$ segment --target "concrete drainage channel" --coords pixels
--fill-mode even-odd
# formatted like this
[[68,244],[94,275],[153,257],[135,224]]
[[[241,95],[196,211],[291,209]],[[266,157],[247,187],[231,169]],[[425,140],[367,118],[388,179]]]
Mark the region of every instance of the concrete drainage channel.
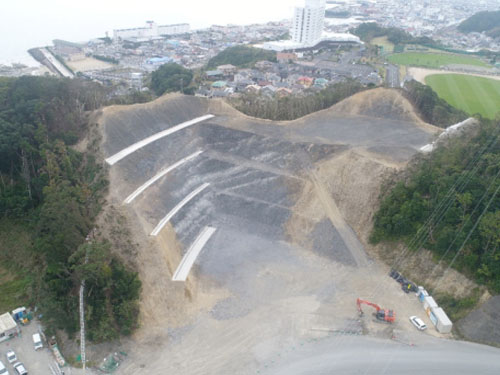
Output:
[[[274,151],[270,153],[250,156],[246,150],[244,158],[227,152],[238,147],[238,141],[250,137],[252,145],[256,141],[255,136],[231,130],[225,130],[221,133],[222,128],[215,128],[208,125],[209,133],[215,133],[216,137],[208,150],[200,149],[164,168],[146,181],[125,198],[123,203],[129,205],[142,195],[148,195],[148,189],[161,189],[161,185],[171,176],[174,180],[177,173],[185,167],[195,171],[188,176],[188,181],[194,177],[202,183],[190,191],[163,217],[159,220],[151,232],[150,236],[158,236],[162,229],[179,214],[184,210],[189,211],[197,197],[214,183],[212,196],[215,200],[215,206],[227,206],[236,203],[244,210],[248,211],[249,205],[274,207],[285,212],[289,210],[290,206],[277,205],[264,195],[260,198],[248,196],[248,190],[242,195],[238,190],[255,182],[269,181],[278,179],[302,179],[286,166],[284,170],[282,162],[278,162],[279,168],[273,166],[281,156]],[[112,166],[126,158],[141,157],[139,151],[153,143],[161,141],[168,142],[168,136],[213,118],[213,115],[205,115],[158,132],[123,149],[105,160]],[[186,253],[173,276],[172,281],[185,281],[191,268],[195,262],[197,257],[216,229],[211,227],[199,225],[199,237],[192,239],[190,248]],[[355,261],[359,264],[363,256],[359,249],[361,245],[353,236],[351,231],[346,230],[347,225],[339,219],[333,224],[340,225],[342,240],[347,239],[349,243],[356,243]],[[199,178],[204,175],[202,165],[208,165],[212,164],[206,169],[215,171],[208,174],[207,179]],[[301,162],[294,162],[286,155],[288,165],[297,164],[301,166]],[[220,214],[217,218],[212,217],[208,220],[221,224]],[[288,191],[281,189],[285,195],[281,199],[287,200]],[[237,213],[239,209],[232,209],[231,214]],[[211,235],[201,240],[208,231]],[[286,147],[297,147],[290,144],[285,143]],[[224,179],[219,179],[224,174],[228,176]],[[270,146],[276,146],[274,139]],[[335,212],[337,218],[341,217],[338,212]],[[281,221],[287,220],[285,215]],[[215,215],[212,210],[209,215]],[[245,182],[241,184],[242,177]],[[230,142],[224,141],[225,137]],[[330,200],[327,205],[332,205]],[[180,226],[178,221],[175,226]],[[299,143],[299,149],[303,148]],[[160,187],[154,187],[157,183]],[[324,196],[325,191],[321,190]]]
[[[411,299],[366,255],[356,232],[347,224],[354,222],[350,207],[363,210],[376,193],[365,187],[404,161],[432,139],[432,134],[409,122],[361,117],[338,116],[322,113],[283,126],[242,116],[223,109],[211,110],[211,102],[193,98],[177,97],[163,100],[157,105],[139,106],[105,115],[103,121],[103,149],[110,162],[111,198],[132,220],[141,251],[136,256],[145,291],[143,304],[155,324],[145,321],[141,333],[168,331],[163,340],[160,332],[157,346],[143,350],[135,346],[119,373],[130,374],[139,372],[193,374],[216,373],[258,373],[281,366],[289,353],[312,350],[323,342],[362,335],[365,330],[396,344],[395,340],[411,342],[412,327],[406,318],[420,308],[415,298]],[[356,316],[355,299],[364,295],[374,299],[383,306],[394,308],[399,315],[393,339],[386,329],[367,319],[361,328],[354,322],[344,323]],[[335,320],[315,321],[304,317],[318,312]],[[346,189],[337,179],[345,179],[350,186]],[[355,147],[363,148],[359,155],[350,151]],[[163,322],[157,317],[176,316]]]

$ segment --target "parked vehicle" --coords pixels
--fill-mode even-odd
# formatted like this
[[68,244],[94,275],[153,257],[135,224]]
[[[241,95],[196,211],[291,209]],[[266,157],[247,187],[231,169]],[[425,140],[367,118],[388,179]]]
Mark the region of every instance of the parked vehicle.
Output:
[[33,341],[35,350],[37,350],[43,348],[43,345],[41,337],[39,333],[35,333],[34,335],[33,333]]
[[408,319],[410,319],[410,321],[417,329],[422,331],[426,329],[427,327],[425,323],[419,318],[416,316],[412,316]]
[[397,279],[400,275],[396,270],[391,269],[390,274],[389,272],[389,276],[393,278],[393,279]]
[[7,369],[4,364],[0,361],[0,374],[3,375],[9,375],[9,373]]
[[20,375],[28,375],[28,373],[24,366],[21,362],[18,362],[13,365],[13,366],[16,371],[17,374]]
[[13,350],[9,350],[6,354],[7,360],[9,363],[12,363],[17,361],[17,357],[14,351]]

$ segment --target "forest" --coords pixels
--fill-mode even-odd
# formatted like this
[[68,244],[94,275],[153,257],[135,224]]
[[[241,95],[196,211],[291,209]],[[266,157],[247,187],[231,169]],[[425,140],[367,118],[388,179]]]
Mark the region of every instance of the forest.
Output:
[[374,244],[384,241],[403,241],[414,253],[423,248],[431,250],[436,258],[449,267],[453,267],[486,286],[494,293],[500,293],[500,163],[499,120],[493,121],[483,119],[477,135],[464,136],[450,140],[447,144],[438,148],[428,156],[423,156],[395,182],[384,188],[379,209],[374,218],[374,226],[370,240]]
[[291,120],[296,119],[317,111],[328,108],[346,98],[366,89],[363,85],[354,80],[347,80],[347,81],[331,85],[316,93],[305,96],[269,97],[259,94],[247,93],[236,99],[232,99],[231,103],[235,108],[249,116],[273,120]]
[[168,63],[161,66],[151,74],[151,82],[150,86],[156,95],[160,96],[166,93],[175,92],[181,92],[185,94],[193,94],[195,88],[190,85],[193,79],[193,72],[176,63]]
[[[81,281],[86,280],[86,316],[88,338],[97,342],[114,338],[122,334],[130,334],[137,325],[138,301],[141,285],[136,273],[123,264],[105,239],[98,240],[88,237],[95,225],[96,217],[100,211],[108,184],[102,167],[91,153],[77,152],[73,146],[87,132],[89,112],[99,108],[106,99],[106,94],[100,85],[80,80],[25,76],[17,79],[0,78],[0,258],[2,270],[22,279],[24,290],[18,292],[18,300],[2,301],[2,309],[16,308],[8,303],[21,303],[38,308],[49,333],[62,328],[71,336],[78,330],[78,289]],[[0,289],[1,295],[9,285],[2,282]]]
[[207,69],[213,69],[220,65],[229,64],[239,67],[252,67],[257,61],[266,60],[276,62],[276,52],[242,45],[237,45],[239,46],[230,47],[224,50],[210,60],[207,65]]
[[394,27],[386,28],[378,25],[377,23],[372,22],[370,23],[363,23],[355,28],[350,30],[350,32],[357,36],[362,40],[369,43],[373,38],[387,36],[387,39],[392,43],[396,45],[409,44],[420,44],[428,46],[436,45],[437,43],[429,37],[415,37],[403,30]]
[[413,105],[423,120],[436,126],[445,127],[458,123],[469,117],[465,112],[450,105],[444,99],[440,98],[434,90],[430,86],[424,85],[414,80],[412,80],[405,83],[403,94]]
[[463,33],[476,32],[486,32],[486,34],[494,38],[500,36],[500,10],[496,11],[485,11],[479,12],[468,18],[458,25],[457,29]]

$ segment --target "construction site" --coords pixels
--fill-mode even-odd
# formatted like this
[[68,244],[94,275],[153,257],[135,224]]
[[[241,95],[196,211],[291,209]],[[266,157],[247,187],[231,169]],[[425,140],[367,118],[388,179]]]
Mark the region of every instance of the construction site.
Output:
[[[499,373],[500,351],[454,340],[450,327],[441,328],[424,308],[422,290],[408,279],[394,277],[394,272],[409,264],[430,265],[430,256],[420,254],[420,261],[403,248],[398,254],[386,253],[383,246],[372,247],[368,240],[383,184],[437,138],[443,130],[422,121],[398,90],[380,88],[359,93],[327,109],[290,122],[275,122],[248,117],[222,101],[175,94],[166,95],[150,103],[106,107],[96,117],[85,146],[95,145],[109,171],[110,189],[97,229],[113,241],[119,256],[138,271],[142,284],[140,328],[120,345],[128,355],[114,373],[121,374],[263,374],[358,373],[359,368],[345,367],[354,362],[380,372],[394,373],[401,368],[419,366],[418,374],[426,369],[425,358],[453,358],[455,373]],[[427,287],[459,294],[471,287],[472,282],[450,269],[434,284],[429,279]],[[409,319],[417,315],[428,328],[420,331]]]

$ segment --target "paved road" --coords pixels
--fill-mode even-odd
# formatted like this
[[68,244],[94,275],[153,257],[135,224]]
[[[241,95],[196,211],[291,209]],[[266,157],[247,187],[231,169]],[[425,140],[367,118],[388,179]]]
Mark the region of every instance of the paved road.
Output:
[[500,374],[500,349],[464,342],[427,338],[415,346],[410,346],[390,341],[364,337],[335,337],[297,351],[262,372],[277,375],[301,375],[312,374],[316,375],[347,374],[382,374],[386,375],[397,374],[451,374],[455,375],[464,374]]
[[61,76],[69,78],[73,78],[74,74],[70,71],[53,56],[52,53],[45,48],[41,48],[40,50],[41,52],[60,74]]
[[397,88],[400,86],[399,77],[399,70],[398,66],[392,65],[390,64],[386,66],[386,82],[388,86],[389,87],[393,88]]
[[17,356],[18,361],[22,362],[29,373],[44,375],[50,375],[49,365],[55,366],[55,361],[50,351],[44,343],[44,348],[35,351],[33,346],[32,335],[38,332],[38,322],[31,322],[29,325],[21,327],[21,335],[10,340],[6,341],[0,343],[0,359],[7,368],[10,374],[14,374],[14,368],[5,359],[5,353],[9,350],[14,350]]

